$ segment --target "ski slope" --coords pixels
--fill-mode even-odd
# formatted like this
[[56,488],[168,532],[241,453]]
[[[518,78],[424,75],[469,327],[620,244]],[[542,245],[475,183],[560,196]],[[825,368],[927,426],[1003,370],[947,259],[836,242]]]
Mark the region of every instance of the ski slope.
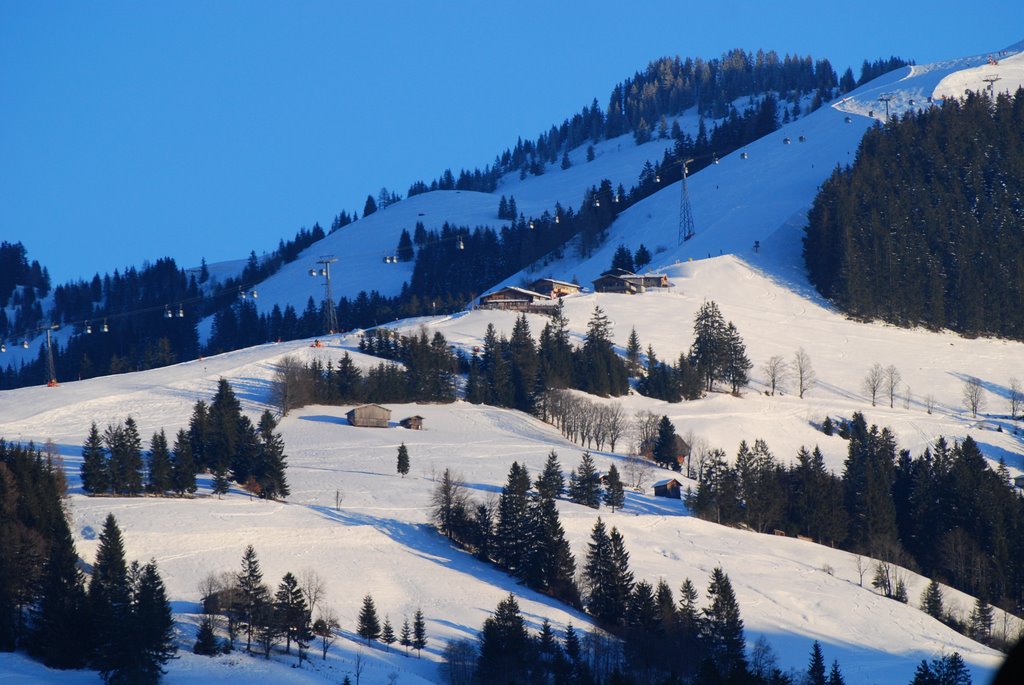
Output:
[[[336,683],[352,671],[357,654],[368,663],[361,682],[385,684],[393,671],[402,683],[441,683],[437,667],[446,640],[473,636],[501,598],[514,591],[533,631],[548,617],[556,628],[590,626],[587,616],[566,609],[452,547],[428,528],[430,494],[445,467],[461,475],[477,499],[495,498],[514,459],[536,474],[553,448],[567,473],[578,463],[580,451],[549,426],[517,412],[472,405],[391,405],[393,421],[415,413],[425,416],[425,431],[353,428],[343,417],[348,407],[311,406],[282,419],[292,493],[286,502],[261,502],[236,491],[218,500],[205,480],[195,500],[89,498],[80,493],[80,449],[92,420],[103,426],[133,415],[145,440],[162,427],[171,435],[187,424],[194,401],[211,398],[220,377],[229,378],[250,417],[269,407],[273,371],[282,357],[337,359],[347,351],[364,367],[378,361],[356,352],[356,334],[328,337],[326,348],[311,348],[308,341],[269,344],[144,372],[0,393],[0,437],[18,441],[55,442],[67,469],[73,527],[79,553],[91,563],[104,517],[113,511],[123,529],[129,558],[157,560],[176,614],[182,657],[169,665],[167,683],[224,682]],[[576,343],[581,340],[595,305],[610,315],[620,348],[634,326],[644,346],[651,344],[663,360],[689,348],[694,313],[706,299],[714,299],[747,343],[754,381],[740,398],[717,392],[700,401],[670,405],[633,394],[619,399],[627,411],[648,410],[669,416],[681,432],[734,455],[739,441],[763,438],[781,461],[791,462],[800,446],[820,445],[830,468],[841,470],[847,443],[819,432],[820,421],[862,411],[869,422],[892,427],[901,446],[916,454],[937,437],[973,437],[990,460],[1004,459],[1013,475],[1024,473],[1024,443],[1007,415],[1008,380],[1024,375],[1024,344],[995,339],[965,339],[952,334],[848,321],[809,287],[800,262],[800,233],[815,190],[836,165],[851,162],[861,135],[879,118],[877,95],[895,92],[890,111],[954,82],[956,88],[983,87],[985,56],[897,70],[754,143],[688,179],[698,235],[677,245],[678,183],[620,214],[607,244],[587,261],[575,257],[509,278],[510,283],[544,274],[586,283],[606,268],[617,245],[646,245],[655,253],[652,267],[669,275],[674,287],[637,296],[589,293],[564,300]],[[909,574],[910,606],[889,600],[860,585],[854,556],[811,543],[722,527],[689,516],[680,502],[654,499],[649,490],[627,494],[627,507],[613,514],[559,502],[562,523],[579,564],[597,515],[623,531],[636,578],[666,579],[675,591],[688,576],[703,593],[711,570],[720,563],[732,578],[750,642],[766,635],[784,669],[804,670],[813,640],[821,640],[826,660],[839,659],[847,683],[907,683],[918,661],[958,650],[981,683],[1000,661],[1000,655],[946,628],[915,608],[927,579]],[[442,224],[497,225],[497,198],[511,193],[524,213],[577,204],[585,189],[605,177],[629,186],[646,159],[660,159],[665,141],[638,146],[626,137],[595,145],[596,160],[587,164],[575,150],[570,170],[551,168],[541,177],[503,179],[496,193],[436,192],[407,199],[330,235],[259,287],[261,308],[319,300],[323,286],[307,272],[319,255],[338,256],[333,282],[335,295],[352,295],[369,286],[385,294],[397,294],[412,265],[383,263],[404,228]],[[285,571],[315,570],[327,580],[327,602],[338,611],[344,633],[326,660],[291,669],[292,656],[265,661],[237,654],[209,659],[191,655],[200,582],[209,572],[237,571],[244,547],[256,547],[268,583],[276,584]],[[421,660],[367,648],[353,636],[360,599],[368,592],[395,624],[422,606],[430,643]],[[436,330],[464,349],[479,345],[489,322],[508,335],[516,318],[510,312],[476,311],[388,324],[403,331]],[[790,392],[764,395],[761,366],[773,354],[789,359],[799,347],[809,352],[818,381],[802,400]],[[0,654],[0,676],[27,683],[99,683],[96,674],[50,672],[18,655]],[[907,387],[895,407],[871,406],[861,387],[866,370],[874,363],[897,366]],[[960,390],[967,375],[982,379],[988,409],[975,420],[963,409]],[[395,473],[396,449],[403,441],[409,447],[413,469],[404,480]],[[966,616],[974,600],[947,588],[946,599]],[[596,453],[598,468],[620,463],[622,454]],[[546,319],[529,316],[535,337]]]

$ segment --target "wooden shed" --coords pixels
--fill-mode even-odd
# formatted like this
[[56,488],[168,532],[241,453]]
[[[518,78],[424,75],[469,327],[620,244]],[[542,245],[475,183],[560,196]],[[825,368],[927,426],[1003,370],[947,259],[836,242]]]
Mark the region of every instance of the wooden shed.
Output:
[[658,497],[665,497],[677,499],[681,499],[681,491],[682,485],[675,477],[663,480],[653,483],[654,495]]
[[422,430],[423,424],[423,417],[418,415],[412,416],[401,419],[400,424],[403,428],[415,430]]
[[558,280],[549,278],[541,278],[530,284],[529,289],[553,299],[560,297],[579,293],[581,288],[578,284]]
[[380,405],[374,404],[366,404],[354,408],[345,414],[351,426],[364,427],[377,427],[388,428],[391,415],[391,410]]

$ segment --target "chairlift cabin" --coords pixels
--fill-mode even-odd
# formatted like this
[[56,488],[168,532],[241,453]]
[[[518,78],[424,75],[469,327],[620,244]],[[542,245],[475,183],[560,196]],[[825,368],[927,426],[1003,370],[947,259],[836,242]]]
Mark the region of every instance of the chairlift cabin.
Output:
[[791,139],[788,137],[784,137],[783,142],[783,144],[787,145],[791,144]]
[[740,158],[745,160],[749,158],[749,157],[748,153],[744,151],[740,153]]
[[851,116],[845,116],[844,119],[845,123],[849,124],[853,121]]
[[802,143],[805,142],[806,142],[806,138],[803,134],[798,137],[798,141]]

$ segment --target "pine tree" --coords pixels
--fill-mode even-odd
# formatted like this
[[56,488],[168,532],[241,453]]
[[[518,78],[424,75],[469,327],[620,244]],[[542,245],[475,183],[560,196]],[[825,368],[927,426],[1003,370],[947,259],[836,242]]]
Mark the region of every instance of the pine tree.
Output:
[[615,564],[611,542],[603,522],[599,516],[592,530],[586,559],[583,570],[583,578],[587,593],[586,605],[588,612],[604,625],[614,625],[623,618],[622,608],[617,601],[615,581]]
[[994,612],[992,606],[979,597],[976,601],[968,620],[968,633],[970,637],[976,641],[987,645],[991,639]]
[[519,577],[525,577],[527,561],[532,545],[528,515],[528,499],[527,495],[530,485],[530,480],[525,467],[513,462],[505,485],[499,498],[497,520],[494,539],[494,554],[496,563],[510,573]]
[[230,488],[230,479],[229,481],[227,470],[222,468],[215,468],[213,472],[212,493],[219,496],[228,493]]
[[63,517],[58,517],[54,522],[49,551],[38,586],[39,600],[32,612],[31,631],[27,645],[30,653],[48,667],[60,669],[73,669],[84,667],[87,655],[88,637],[91,631],[88,621],[84,577],[77,565],[78,558],[69,528]]
[[143,490],[143,469],[142,440],[136,423],[130,415],[124,422],[123,441],[123,466],[121,471],[124,495],[135,496],[141,494]]
[[381,628],[372,597],[368,593],[363,599],[363,604],[357,620],[357,634],[365,639],[368,646],[371,640],[376,640],[381,635]]
[[148,476],[146,490],[151,493],[162,494],[172,489],[172,468],[166,434],[162,430],[152,436],[150,447]]
[[600,477],[589,451],[584,451],[579,465],[576,470],[571,474],[568,489],[568,495],[570,500],[576,503],[593,508],[599,508],[601,499],[601,492]]
[[164,584],[158,572],[155,561],[151,561],[142,567],[135,593],[131,631],[132,656],[129,667],[122,672],[122,678],[116,680],[120,682],[146,684],[158,684],[164,672],[162,667],[175,656],[176,650],[174,639],[174,624],[170,604],[167,598]]
[[213,618],[209,615],[204,615],[201,620],[197,634],[197,638],[192,649],[194,654],[207,656],[215,656],[219,651],[216,636],[214,631]]
[[611,508],[612,512],[623,507],[625,499],[623,485],[616,467],[613,463],[609,469],[604,499],[604,503]]
[[173,447],[172,476],[172,488],[178,495],[191,494],[195,493],[197,489],[195,464],[193,459],[191,445],[188,434],[183,430],[179,430]]
[[805,682],[808,685],[826,685],[825,663],[820,644],[816,639],[813,644]]
[[403,228],[396,250],[396,255],[401,262],[408,262],[413,261],[414,255],[414,250],[411,237],[407,229]]
[[412,647],[417,651],[419,657],[420,652],[426,647],[427,643],[425,619],[422,610],[418,608],[414,614]]
[[656,462],[663,467],[678,471],[681,467],[678,458],[675,427],[667,416],[663,416],[659,422],[657,436],[653,448],[653,456]]
[[286,640],[286,646],[285,653],[290,653],[291,644],[293,640],[299,645],[300,661],[303,650],[302,643],[307,644],[311,636],[310,621],[310,614],[305,597],[297,580],[292,573],[288,572],[283,577],[274,596],[274,606],[275,620]]
[[390,652],[390,646],[396,642],[396,637],[388,616],[386,614],[381,633],[381,640],[386,646],[386,651]]
[[514,596],[511,594],[499,603],[493,615],[485,620],[480,636],[480,643],[477,673],[480,682],[498,685],[512,685],[526,681],[533,654],[533,646],[526,629],[524,620]]
[[647,247],[642,243],[638,248],[634,256],[634,263],[637,270],[641,270],[651,262],[652,256]]
[[104,448],[103,440],[98,430],[97,424],[93,422],[88,436],[82,448],[83,461],[81,471],[82,487],[85,492],[92,494],[108,492],[111,486],[110,475],[110,468]]
[[92,665],[101,675],[105,682],[110,682],[128,663],[131,657],[133,635],[131,591],[122,535],[113,514],[108,514],[99,538],[99,545],[89,588],[88,599],[93,625],[93,649]]
[[941,621],[945,619],[944,599],[941,588],[936,580],[932,579],[921,596],[921,609],[934,618]]
[[708,589],[709,605],[704,609],[703,638],[713,663],[720,674],[736,682],[741,681],[747,670],[745,650],[744,628],[736,598],[728,577],[720,567],[715,567]]
[[412,646],[412,633],[408,618],[407,616],[406,616],[399,634],[399,644],[405,648],[406,655],[408,655],[408,651]]
[[257,466],[255,476],[260,489],[260,498],[274,499],[287,497],[290,493],[285,474],[287,457],[284,453],[284,443],[280,433],[276,432],[277,422],[269,410],[265,410],[261,416],[258,429]]
[[535,484],[538,495],[543,498],[554,499],[561,496],[565,487],[564,478],[558,458],[557,454],[554,449],[549,454],[543,470],[541,474],[537,479]]
[[839,664],[837,660],[834,660],[831,667],[827,681],[827,685],[846,685],[845,681],[840,670]]
[[626,361],[630,376],[635,377],[639,375],[641,368],[641,361],[642,347],[638,336],[635,327],[633,327],[627,342],[626,353]]
[[726,323],[716,303],[712,301],[705,301],[698,311],[694,323],[694,340],[690,352],[690,360],[700,372],[705,381],[705,390],[712,391],[715,382],[722,379],[726,360]]
[[403,479],[408,474],[410,467],[410,460],[408,450],[403,441],[398,448],[397,459],[397,472],[402,475]]
[[237,576],[238,582],[238,609],[241,625],[246,635],[246,651],[251,652],[252,639],[260,627],[260,620],[269,605],[269,591],[262,581],[263,577],[258,558],[253,547],[249,545],[244,552],[242,560],[242,569]]
[[745,345],[734,324],[730,321],[726,326],[724,342],[725,350],[724,379],[731,384],[732,394],[738,394],[740,388],[746,385],[749,381],[749,371],[753,366],[746,354]]

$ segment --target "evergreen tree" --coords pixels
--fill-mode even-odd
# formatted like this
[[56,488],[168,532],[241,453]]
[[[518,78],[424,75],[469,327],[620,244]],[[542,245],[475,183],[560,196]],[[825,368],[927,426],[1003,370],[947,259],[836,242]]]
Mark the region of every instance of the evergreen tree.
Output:
[[93,422],[88,436],[82,448],[83,463],[81,469],[81,477],[83,490],[90,494],[103,493],[108,492],[111,486],[110,477],[110,468],[108,463],[103,441],[99,433],[97,425]]
[[571,167],[572,165],[568,155],[568,150],[564,150],[561,161],[561,169],[565,170]]
[[921,609],[934,618],[941,621],[945,620],[944,600],[941,588],[936,580],[932,579],[921,596]]
[[619,602],[615,578],[616,570],[611,541],[604,524],[599,516],[593,528],[583,571],[584,584],[587,590],[586,606],[589,613],[603,625],[616,625],[624,618],[624,607]]
[[376,212],[378,208],[377,204],[372,195],[368,195],[366,201],[364,205],[363,217],[365,218],[370,215]]
[[219,467],[216,467],[213,472],[212,493],[219,496],[228,493],[230,488],[230,479],[229,481],[227,470]]
[[88,599],[93,626],[92,640],[94,645],[92,665],[106,682],[116,681],[117,675],[129,664],[133,651],[132,646],[133,638],[131,588],[121,532],[113,515],[109,513],[99,537],[99,545],[89,588]]
[[291,644],[293,640],[297,643],[300,659],[303,651],[303,643],[307,645],[311,637],[310,612],[304,595],[297,580],[292,573],[288,572],[283,577],[274,596],[274,606],[275,620],[286,641],[285,653],[290,653]]
[[690,352],[690,361],[700,372],[705,382],[705,390],[713,391],[714,383],[722,378],[727,359],[726,330],[726,323],[716,303],[712,301],[705,301],[696,314],[694,324],[694,340]]
[[406,616],[399,634],[399,644],[405,648],[406,655],[408,655],[408,651],[412,646],[412,633],[408,618]]
[[417,651],[419,658],[419,653],[426,647],[427,643],[425,619],[422,610],[418,608],[414,614],[412,647]]
[[161,494],[171,490],[173,484],[172,475],[172,466],[165,432],[162,430],[152,436],[150,447],[148,476],[146,488],[148,492]]
[[610,268],[613,270],[619,269],[633,273],[635,268],[633,256],[629,249],[620,244],[613,255],[612,262]]
[[494,541],[495,562],[510,573],[519,577],[525,577],[528,557],[532,544],[528,513],[528,492],[531,481],[525,468],[514,461],[499,499]]
[[657,436],[653,448],[653,456],[656,462],[663,467],[679,471],[681,467],[679,462],[676,441],[677,437],[674,426],[667,416],[663,416],[659,422]]
[[87,655],[88,637],[91,632],[87,613],[84,577],[77,565],[78,558],[70,530],[63,517],[58,517],[54,522],[49,551],[38,587],[39,600],[32,612],[31,631],[28,642],[28,652],[50,668],[65,669],[83,668]]
[[286,498],[290,493],[285,474],[287,457],[284,453],[284,443],[280,433],[276,432],[277,422],[269,410],[265,410],[261,416],[258,431],[257,464],[255,476],[260,489],[260,497],[267,499]]
[[726,327],[724,340],[725,348],[724,380],[730,383],[733,394],[738,394],[740,388],[746,385],[749,381],[749,371],[753,366],[746,354],[745,345],[733,323],[729,322]]
[[388,616],[386,614],[380,637],[382,642],[386,645],[386,651],[390,652],[390,646],[396,642],[396,637],[392,625]]
[[616,467],[613,463],[609,469],[604,499],[604,503],[611,508],[612,512],[623,507],[625,499],[623,485]]
[[241,625],[246,635],[246,651],[251,651],[252,637],[259,631],[261,620],[267,612],[270,602],[269,591],[262,581],[263,577],[258,558],[253,547],[249,545],[244,552],[242,560],[242,569],[237,576],[238,584],[238,611]]
[[374,602],[371,596],[368,593],[363,599],[363,604],[358,617],[357,628],[357,634],[365,639],[368,646],[371,640],[376,640],[381,635],[381,628]]
[[403,441],[398,448],[397,459],[397,472],[402,475],[403,478],[409,472],[410,462],[408,450]]
[[808,666],[805,682],[808,685],[826,685],[826,668],[824,659],[820,644],[816,639],[813,644],[810,660]]
[[214,630],[213,619],[211,615],[204,615],[200,622],[196,641],[193,647],[193,653],[206,656],[213,656],[219,653],[218,645]]
[[576,470],[571,474],[568,489],[568,496],[571,501],[593,508],[599,508],[601,499],[601,490],[600,477],[589,451],[584,451],[579,465]]
[[172,478],[172,488],[178,495],[191,494],[195,493],[197,489],[195,464],[193,459],[191,445],[188,434],[183,430],[179,430],[173,447]]
[[837,660],[834,660],[831,667],[827,681],[827,685],[846,685],[845,681],[840,670],[839,664]]
[[640,360],[642,351],[641,344],[634,325],[627,342],[626,353],[626,361],[628,370],[630,376],[635,377],[639,375],[641,368],[641,364]]
[[409,262],[413,260],[414,256],[414,250],[411,237],[407,229],[403,228],[396,250],[396,255],[401,262]]
[[480,636],[479,658],[477,664],[477,676],[481,682],[498,685],[510,685],[526,682],[533,655],[533,646],[526,630],[525,623],[514,596],[510,595],[499,603],[494,614],[485,621]]
[[736,598],[728,577],[720,567],[715,567],[708,589],[709,605],[704,609],[703,636],[710,657],[719,673],[735,682],[741,682],[747,670],[745,650],[744,628]]
[[968,621],[968,633],[970,637],[976,641],[987,645],[991,641],[994,612],[992,606],[980,597],[976,600]]
[[158,572],[155,561],[151,560],[141,570],[134,596],[133,614],[131,624],[131,642],[132,656],[119,678],[111,678],[113,682],[137,683],[141,685],[158,683],[164,673],[163,666],[174,657],[176,650],[174,639],[174,624],[170,604],[167,598],[164,584]]
[[579,606],[579,598],[574,579],[575,571],[575,562],[558,515],[554,499],[538,495],[530,502],[528,515],[530,548],[527,556],[523,575],[531,587],[546,592],[568,604],[575,606]]
[[652,256],[647,247],[642,243],[638,248],[634,256],[634,264],[637,270],[640,271],[651,262]]
[[541,498],[554,499],[561,496],[565,487],[564,478],[556,451],[551,449],[541,475],[537,478],[535,486],[538,494]]

